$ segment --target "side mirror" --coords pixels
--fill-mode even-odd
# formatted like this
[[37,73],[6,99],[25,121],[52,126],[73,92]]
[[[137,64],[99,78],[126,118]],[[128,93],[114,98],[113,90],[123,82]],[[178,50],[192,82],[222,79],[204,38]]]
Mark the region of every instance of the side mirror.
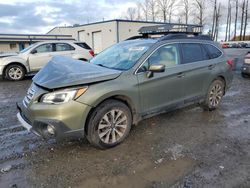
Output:
[[159,64],[153,64],[155,65],[151,65],[149,68],[149,72],[148,70],[147,77],[149,78],[153,77],[154,73],[161,73],[165,71],[165,65]]
[[33,50],[32,49],[31,54],[36,54],[37,52],[37,50]]

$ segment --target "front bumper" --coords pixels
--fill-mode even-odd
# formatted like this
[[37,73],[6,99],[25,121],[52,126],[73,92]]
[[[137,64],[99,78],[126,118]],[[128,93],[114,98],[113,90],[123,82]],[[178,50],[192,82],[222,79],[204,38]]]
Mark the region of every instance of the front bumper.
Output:
[[[18,120],[24,128],[33,133],[44,138],[53,137],[60,139],[70,137],[75,137],[80,138],[84,137],[84,128],[87,116],[91,108],[90,106],[75,101],[71,101],[71,102],[60,105],[52,105],[37,103],[32,104],[27,107],[22,103],[18,103],[17,106],[19,112],[17,115]],[[47,127],[48,125],[53,126],[55,130],[55,134],[53,135],[49,134]]]
[[0,65],[0,75],[2,78],[3,74],[4,66]]
[[243,74],[247,74],[250,75],[250,64],[243,64],[241,70],[241,71]]

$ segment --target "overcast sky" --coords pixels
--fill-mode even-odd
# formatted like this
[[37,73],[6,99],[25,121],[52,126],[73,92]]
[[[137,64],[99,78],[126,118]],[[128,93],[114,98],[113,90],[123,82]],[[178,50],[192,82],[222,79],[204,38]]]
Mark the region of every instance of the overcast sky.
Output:
[[0,33],[45,33],[51,29],[56,26],[72,25],[77,23],[80,24],[91,22],[106,20],[111,19],[120,18],[123,12],[127,11],[127,8],[134,5],[133,0],[76,0],[46,0],[42,1],[28,0],[0,0]]
[[[35,33],[44,34],[56,26],[67,26],[75,24],[82,24],[90,22],[102,21],[103,19],[107,20],[120,18],[126,11],[128,7],[136,7],[136,2],[144,0],[45,0],[41,1],[37,0],[0,0],[0,33]],[[226,9],[228,0],[218,0],[223,3],[222,12],[222,18],[225,19]],[[223,38],[225,28],[225,24],[221,24],[220,28],[219,38]],[[213,10],[205,9],[210,17]],[[247,31],[249,34],[250,25],[249,23]],[[225,20],[222,21],[225,23]]]

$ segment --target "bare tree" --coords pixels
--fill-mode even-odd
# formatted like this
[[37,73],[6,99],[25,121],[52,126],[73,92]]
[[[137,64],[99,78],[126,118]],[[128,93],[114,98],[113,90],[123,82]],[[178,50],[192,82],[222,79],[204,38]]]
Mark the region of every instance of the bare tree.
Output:
[[144,20],[148,21],[149,11],[149,0],[145,0],[144,2],[138,3],[141,8],[142,12],[143,12]]
[[244,23],[245,7],[245,0],[243,0],[242,4],[240,6],[242,12],[241,21],[240,35],[240,40],[242,40],[242,35]]
[[135,20],[136,18],[136,8],[132,7],[129,7],[127,10],[127,14],[126,19],[131,20]]
[[195,8],[196,8],[198,9],[198,13],[197,18],[199,25],[204,26],[204,16],[205,4],[205,0],[195,0]]
[[220,2],[218,8],[216,12],[215,23],[215,29],[214,38],[216,42],[218,40],[219,26],[220,19],[221,15],[221,4]]
[[158,13],[157,6],[157,0],[148,0],[149,15],[151,16],[151,20],[154,21],[156,20],[156,17]]
[[238,0],[236,0],[235,3],[235,10],[236,8],[235,13],[235,17],[234,30],[234,40],[236,40],[237,30],[237,26],[238,12],[238,3],[239,5]]
[[232,12],[232,7],[231,2],[230,0],[229,7],[230,5],[229,10],[229,24],[228,37],[229,42],[231,39],[231,26]]
[[248,21],[247,23],[248,19],[248,4],[249,0],[246,1],[245,12],[245,20],[244,29],[243,40],[245,40],[246,36],[246,31],[247,25]]
[[214,39],[215,33],[215,29],[216,19],[217,5],[217,0],[214,0],[214,4],[213,17],[212,31],[211,34],[213,39]]
[[230,0],[228,0],[228,8],[227,17],[226,26],[225,41],[227,41],[230,37],[230,24],[231,20],[230,22],[231,17],[230,19],[231,15],[231,4]]
[[170,21],[171,23],[171,19],[173,8],[173,7],[176,1],[174,0],[157,0],[157,4],[159,9],[160,16],[162,16],[164,22],[166,22],[167,20],[167,16],[168,18],[169,23]]
[[185,24],[188,24],[190,12],[190,0],[182,0],[183,5],[184,9],[183,13],[185,21]]

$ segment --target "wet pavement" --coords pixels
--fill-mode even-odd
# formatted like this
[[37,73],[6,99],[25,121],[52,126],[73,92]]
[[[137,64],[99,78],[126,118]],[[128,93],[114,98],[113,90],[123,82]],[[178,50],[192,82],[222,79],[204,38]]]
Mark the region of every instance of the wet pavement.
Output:
[[85,139],[59,142],[52,140],[45,141],[28,132],[21,127],[16,118],[16,103],[21,101],[31,83],[31,78],[18,82],[0,81],[0,170],[0,187],[89,187],[183,187],[187,188],[196,187],[250,187],[250,97],[250,79],[243,79],[239,73],[235,73],[232,87],[223,99],[221,106],[218,110],[211,112],[203,111],[199,106],[193,106],[154,117],[140,122],[138,126],[133,127],[131,133],[124,143],[112,149],[106,150],[98,150],[89,145]]

